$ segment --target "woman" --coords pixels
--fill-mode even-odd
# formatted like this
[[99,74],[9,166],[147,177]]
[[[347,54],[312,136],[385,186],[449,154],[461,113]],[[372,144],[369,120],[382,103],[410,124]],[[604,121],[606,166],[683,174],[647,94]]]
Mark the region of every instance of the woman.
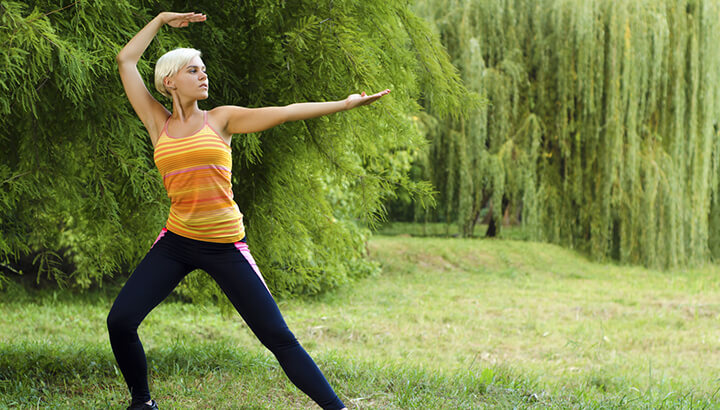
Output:
[[324,409],[344,409],[344,405],[331,388],[321,372],[287,327],[248,249],[241,214],[233,199],[230,176],[231,170],[230,142],[232,134],[262,131],[285,122],[312,118],[369,104],[387,94],[389,89],[373,95],[352,94],[343,101],[293,104],[282,107],[246,108],[235,106],[221,106],[208,111],[200,111],[197,101],[208,98],[209,82],[199,51],[191,49],[176,49],[162,56],[156,64],[155,87],[164,95],[172,99],[172,113],[154,99],[145,86],[135,65],[161,26],[186,27],[189,23],[206,21],[204,14],[162,12],[130,40],[117,56],[121,79],[130,103],[148,131],[154,147],[154,158],[171,201],[170,215],[158,238],[117,296],[107,320],[112,349],[132,396],[130,409],[158,409],[157,403],[151,398],[148,386],[146,358],[136,329],[148,313],[164,299],[190,271],[200,267],[211,275],[261,342],[271,350],[292,382]]

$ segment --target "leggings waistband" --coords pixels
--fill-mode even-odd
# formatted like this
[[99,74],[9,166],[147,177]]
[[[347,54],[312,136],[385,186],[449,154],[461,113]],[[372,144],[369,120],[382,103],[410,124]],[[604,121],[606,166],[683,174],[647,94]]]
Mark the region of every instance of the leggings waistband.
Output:
[[[164,226],[157,238],[153,244],[157,243],[160,239],[166,236],[174,240],[182,242],[188,245],[195,246],[207,247],[212,248],[228,248],[235,247],[235,242],[212,242],[199,240],[186,237],[175,233],[169,230]],[[246,237],[243,237],[239,242],[246,243]]]

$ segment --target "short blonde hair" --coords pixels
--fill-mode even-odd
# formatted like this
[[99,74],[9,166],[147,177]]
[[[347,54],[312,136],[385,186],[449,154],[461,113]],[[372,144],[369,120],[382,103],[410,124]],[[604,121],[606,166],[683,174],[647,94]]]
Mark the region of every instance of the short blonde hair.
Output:
[[164,77],[173,76],[184,67],[195,57],[201,56],[201,51],[191,48],[177,48],[166,53],[159,58],[155,67],[155,87],[161,94],[169,98],[172,98],[164,84]]

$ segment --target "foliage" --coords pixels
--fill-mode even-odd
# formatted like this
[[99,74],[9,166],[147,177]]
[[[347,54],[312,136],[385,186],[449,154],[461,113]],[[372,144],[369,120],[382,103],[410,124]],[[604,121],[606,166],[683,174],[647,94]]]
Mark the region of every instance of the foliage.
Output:
[[522,221],[534,238],[581,249],[596,258],[667,267],[698,263],[720,254],[718,173],[720,169],[718,128],[720,53],[718,49],[720,3],[701,0],[630,0],[608,1],[546,0],[420,0],[416,11],[433,22],[469,89],[476,91],[490,103],[465,119],[428,122],[432,145],[425,164],[426,173],[441,190],[438,210],[430,219],[459,223],[469,235],[482,209],[487,207],[497,226],[504,212]]
[[[324,118],[286,124],[264,132],[233,137],[233,184],[236,200],[245,216],[250,247],[275,294],[315,293],[374,270],[374,265],[362,259],[366,234],[361,222],[382,214],[382,201],[399,186],[427,199],[428,185],[410,181],[404,172],[394,172],[392,153],[414,148],[425,141],[411,119],[421,97],[443,113],[460,112],[466,93],[439,43],[424,22],[399,1],[318,1],[277,2],[271,0],[251,2],[236,1],[203,5],[208,21],[185,29],[163,28],[146,52],[138,67],[147,84],[151,84],[153,61],[174,47],[191,46],[201,50],[213,85],[212,97],[200,105],[205,110],[224,103],[252,107],[307,101],[340,100],[353,92],[392,89],[392,93],[377,104]],[[114,56],[139,29],[161,10],[193,10],[189,2],[157,1],[138,3],[129,0],[75,1],[0,2],[0,57],[5,68],[0,73],[0,205],[0,262],[6,272],[32,272],[57,281],[87,287],[111,275],[129,273],[145,253],[166,219],[169,203],[153,163],[151,142],[122,92]],[[194,288],[184,287],[182,293],[198,298],[209,285],[201,278]]]

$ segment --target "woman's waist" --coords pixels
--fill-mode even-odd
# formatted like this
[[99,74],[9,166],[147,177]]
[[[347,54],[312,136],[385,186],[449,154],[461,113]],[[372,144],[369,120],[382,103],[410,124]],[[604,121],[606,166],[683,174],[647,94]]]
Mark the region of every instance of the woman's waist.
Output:
[[166,224],[168,229],[186,237],[195,239],[208,240],[212,242],[235,242],[242,238],[244,234],[243,216],[237,208],[218,213],[197,215],[193,214],[178,214],[171,209]]
[[211,211],[231,207],[237,207],[232,191],[229,192],[221,190],[208,190],[203,192],[193,192],[181,193],[168,191],[168,196],[171,201],[171,207],[180,211],[189,211],[194,210],[200,212]]
[[190,237],[174,232],[170,228],[165,227],[165,232],[164,236],[167,236],[177,241],[180,241],[190,246],[197,246],[220,247],[224,246],[228,249],[233,250],[237,249],[234,243],[239,242],[246,242],[246,237],[243,230],[242,238],[238,239],[228,240],[229,241],[224,240],[220,241],[221,240],[194,239]]
[[224,220],[229,220],[242,218],[242,214],[237,205],[232,199],[228,201],[216,202],[210,205],[195,202],[187,203],[179,201],[178,202],[172,201],[170,209],[170,214],[178,219],[190,222],[191,220],[194,224],[211,223]]

